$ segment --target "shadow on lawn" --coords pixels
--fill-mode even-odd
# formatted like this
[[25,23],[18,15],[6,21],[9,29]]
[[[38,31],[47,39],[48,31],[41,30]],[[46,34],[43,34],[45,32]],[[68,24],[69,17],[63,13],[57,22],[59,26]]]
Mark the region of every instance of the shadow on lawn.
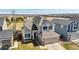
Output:
[[39,45],[35,40],[31,40],[33,41],[23,42],[21,40],[22,44],[26,44],[31,43],[35,46],[39,46]]
[[32,42],[34,46],[39,46],[40,44],[34,40]]

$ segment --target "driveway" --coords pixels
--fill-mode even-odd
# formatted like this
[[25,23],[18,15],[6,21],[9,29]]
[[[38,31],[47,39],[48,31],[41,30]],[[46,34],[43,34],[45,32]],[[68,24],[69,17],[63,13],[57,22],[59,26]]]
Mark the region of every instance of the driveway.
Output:
[[58,43],[54,43],[52,44],[48,44],[43,47],[39,47],[41,48],[45,48],[44,47],[48,48],[48,50],[67,50]]
[[18,48],[18,42],[16,42],[18,41],[14,42],[14,46],[10,47],[10,50],[14,48]]

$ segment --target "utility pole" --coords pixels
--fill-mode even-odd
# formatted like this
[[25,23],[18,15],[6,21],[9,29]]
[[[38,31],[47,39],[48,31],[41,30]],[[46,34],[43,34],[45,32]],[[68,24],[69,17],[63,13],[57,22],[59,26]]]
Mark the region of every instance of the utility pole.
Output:
[[15,10],[13,8],[12,11],[11,10],[12,13],[13,18],[15,14]]
[[13,18],[14,22],[13,20],[13,30],[15,34],[16,32],[16,25],[15,20],[16,22],[15,18],[16,20],[15,14],[15,10],[13,8],[11,11],[12,14],[11,14]]

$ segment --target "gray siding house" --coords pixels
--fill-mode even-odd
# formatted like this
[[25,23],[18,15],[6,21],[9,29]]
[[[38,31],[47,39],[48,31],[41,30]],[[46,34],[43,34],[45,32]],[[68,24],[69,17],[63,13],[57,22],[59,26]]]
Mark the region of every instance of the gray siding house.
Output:
[[65,38],[64,39],[64,40],[68,40],[79,39],[79,34],[78,30],[79,26],[79,23],[77,19],[67,18],[56,18],[51,21],[55,24],[55,32],[56,32],[61,35],[61,37]]
[[[34,17],[33,19],[26,20],[26,23],[24,29],[22,30],[22,33],[23,33],[23,39],[24,39],[24,41],[26,40],[27,42],[28,40],[32,39],[40,43],[41,45],[49,44],[49,43],[54,43],[59,41],[60,35],[55,32],[54,32],[54,28],[52,22],[43,18],[44,18],[43,16],[36,16],[36,17]],[[27,38],[25,38],[26,36]],[[29,27],[31,27],[29,28]],[[26,35],[27,34],[27,35]],[[24,39],[25,38],[25,39]]]
[[24,29],[23,27],[22,32],[23,35],[22,35],[24,43],[25,42],[32,41],[32,29],[33,21],[31,17],[27,17],[27,19],[25,19]]
[[7,29],[7,25],[4,17],[0,17],[0,48],[4,47],[5,46],[9,46],[9,47],[13,46],[13,34],[12,30]]

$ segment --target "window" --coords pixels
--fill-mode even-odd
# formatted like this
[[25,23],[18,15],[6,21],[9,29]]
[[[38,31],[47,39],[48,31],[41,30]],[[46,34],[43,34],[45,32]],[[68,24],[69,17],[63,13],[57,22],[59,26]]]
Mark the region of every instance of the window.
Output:
[[68,32],[70,32],[70,25],[68,25]]
[[78,24],[76,23],[75,22],[74,27],[75,30],[78,29]]
[[30,34],[25,34],[25,38],[31,37],[30,36]]
[[47,26],[45,26],[44,25],[43,30],[47,30]]
[[52,30],[52,26],[49,26],[49,30]]

